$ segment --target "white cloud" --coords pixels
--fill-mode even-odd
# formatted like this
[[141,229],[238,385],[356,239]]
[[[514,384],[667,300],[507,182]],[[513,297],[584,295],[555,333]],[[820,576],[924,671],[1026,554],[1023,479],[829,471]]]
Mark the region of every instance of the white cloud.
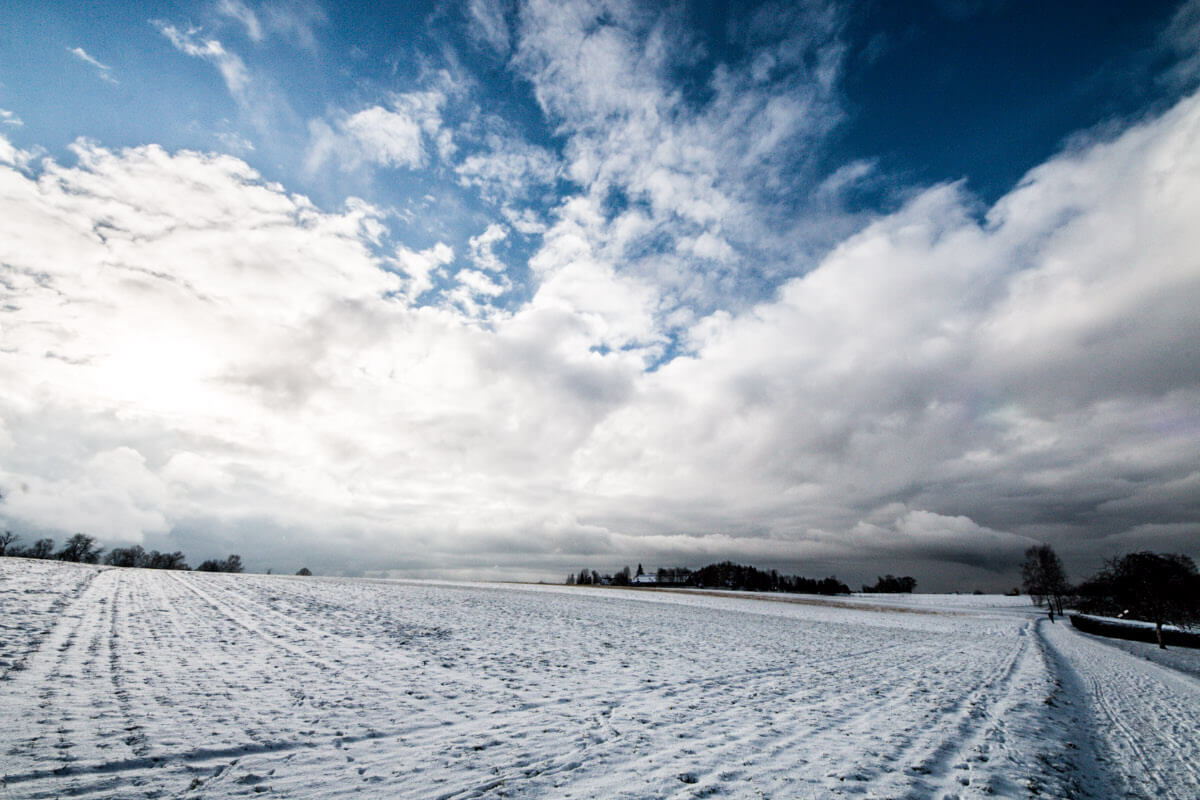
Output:
[[396,251],[396,262],[399,267],[409,278],[407,293],[414,300],[433,287],[432,275],[439,267],[451,263],[454,259],[453,248],[440,242],[433,247],[417,252],[401,246]]
[[15,166],[21,166],[23,153],[17,148],[12,145],[6,138],[0,137],[0,164]]
[[459,270],[456,276],[457,280],[471,290],[473,294],[494,297],[503,293],[507,288],[504,284],[497,282],[494,276],[482,271],[469,269]]
[[438,142],[441,133],[441,110],[446,98],[439,92],[430,91],[394,95],[390,109],[376,105],[334,120],[332,125],[322,120],[310,121],[310,142],[305,166],[311,174],[331,160],[336,160],[343,169],[353,170],[371,164],[418,169],[426,164],[428,156],[424,143],[427,139],[436,142],[440,152],[446,152],[452,145],[448,142]]
[[[24,486],[21,503],[5,504],[5,517],[17,526],[75,527],[126,540],[196,523],[215,535],[253,519],[291,529],[296,542],[354,528],[388,553],[424,544],[506,542],[562,505],[558,482],[566,453],[624,393],[637,365],[625,357],[604,358],[547,333],[573,329],[573,309],[557,305],[490,332],[459,313],[410,306],[402,296],[454,256],[446,245],[398,252],[396,262],[408,276],[394,275],[373,251],[378,235],[370,207],[359,204],[340,214],[326,214],[263,180],[238,159],[146,147],[116,152],[80,143],[76,168],[45,161],[37,180],[10,169],[0,172],[0,252],[6,348],[0,355],[0,416],[12,438],[1,482],[6,489]],[[105,453],[122,452],[143,466],[109,472],[108,483],[92,492]],[[487,293],[495,279],[467,271],[459,283]],[[83,500],[99,495],[128,496],[118,510]],[[157,478],[153,492],[145,488],[143,471]]]
[[[606,231],[632,243],[663,222],[638,201],[614,216],[591,191],[562,203],[529,266],[539,282],[527,304],[488,314],[485,302],[507,287],[492,258],[505,229],[495,224],[476,234],[455,273],[449,245],[411,247],[384,239],[380,210],[358,200],[330,214],[270,183],[237,158],[141,147],[117,152],[79,142],[74,168],[48,160],[30,174],[0,148],[0,464],[6,521],[130,538],[193,526],[222,535],[262,522],[305,544],[354,534],[382,566],[403,564],[406,551],[482,563],[518,551],[524,560],[636,558],[642,548],[665,560],[719,556],[799,564],[854,555],[998,570],[1030,540],[1050,540],[1078,563],[1119,541],[1177,546],[1200,522],[1194,490],[1200,454],[1200,378],[1194,358],[1200,339],[1200,97],[1107,140],[1081,144],[1044,164],[979,219],[975,202],[960,185],[934,186],[840,243],[812,271],[790,278],[769,299],[737,309],[667,317],[661,283],[617,257]],[[692,256],[717,263],[739,244],[724,222],[679,230]],[[436,308],[414,302],[434,285],[446,286],[450,303]],[[663,361],[672,327],[683,328],[682,355]],[[666,169],[664,186],[696,176]]]
[[263,42],[271,34],[278,35],[290,40],[302,48],[315,52],[317,48],[316,30],[328,23],[327,17],[323,9],[316,3],[296,0],[264,3],[256,10],[240,0],[220,0],[216,9],[218,14],[234,20],[244,28],[247,37],[256,43]]
[[488,202],[504,204],[520,201],[528,201],[531,195],[553,185],[562,170],[558,159],[545,148],[520,141],[513,137],[492,133],[485,138],[486,149],[463,158],[454,168],[461,186],[476,187]]
[[252,152],[255,150],[254,144],[246,138],[238,134],[231,131],[224,131],[217,134],[216,138],[227,152],[240,155]]
[[376,163],[415,167],[421,166],[425,159],[425,155],[421,142],[421,133],[419,125],[406,115],[388,111],[376,105],[352,115],[344,123],[343,130],[358,145],[365,159]]
[[264,38],[264,31],[257,14],[240,0],[220,0],[217,6],[218,13],[231,18],[241,23],[246,30],[246,35],[255,42],[261,42]]
[[817,189],[817,194],[834,197],[862,182],[877,172],[877,164],[871,160],[855,160],[840,167],[822,181]]
[[498,276],[474,269],[466,268],[458,271],[454,277],[455,286],[444,293],[443,303],[460,311],[468,317],[485,320],[501,319],[508,316],[507,312],[498,310],[492,303],[495,299],[512,288],[511,282],[504,276]]
[[217,68],[230,94],[242,104],[246,101],[250,80],[245,64],[239,56],[230,52],[217,39],[202,39],[200,28],[191,28],[181,30],[175,26],[162,21],[155,20],[151,22],[171,43],[179,52],[211,62]]
[[529,236],[542,234],[547,230],[547,226],[532,209],[525,208],[518,211],[510,207],[502,208],[502,213],[506,220],[512,228],[525,235]]
[[0,124],[16,127],[20,127],[25,123],[12,111],[5,109],[0,109]]
[[469,32],[479,42],[486,45],[499,55],[506,56],[510,49],[510,37],[503,4],[498,0],[468,0]]
[[86,531],[103,539],[139,542],[146,533],[164,533],[170,528],[164,513],[167,490],[160,478],[146,469],[144,456],[129,447],[117,447],[93,454],[85,463],[68,465],[64,472],[48,479],[38,475],[20,475],[18,481],[12,472],[0,471],[0,480],[18,484],[16,491],[10,491],[5,498],[6,512],[11,516],[38,527],[74,532]]
[[266,3],[261,10],[268,29],[288,38],[304,49],[315,52],[318,48],[317,31],[328,24],[328,17],[320,4],[311,0],[290,0],[286,2]]
[[1193,88],[1200,79],[1200,0],[1185,0],[1179,6],[1170,23],[1160,36],[1159,47],[1175,60],[1175,64],[1166,74],[1167,79],[1185,88]]
[[[811,269],[813,257],[856,224],[839,208],[834,193],[819,191],[815,162],[818,142],[841,117],[834,86],[841,62],[837,13],[817,4],[771,7],[731,33],[748,55],[713,67],[702,90],[689,97],[676,84],[677,70],[694,68],[703,46],[687,37],[673,7],[660,9],[615,1],[571,4],[524,3],[512,62],[532,84],[538,101],[565,141],[562,175],[579,186],[595,212],[583,231],[596,256],[657,288],[659,321],[687,318],[687,310],[739,309],[786,277]],[[577,227],[582,223],[565,207],[558,224]],[[549,269],[548,254],[542,255],[542,271]],[[513,159],[503,159],[499,166],[511,168]]]
[[99,61],[90,55],[82,48],[78,47],[74,47],[67,50],[78,59],[96,68],[97,70],[97,75],[100,79],[115,85],[119,82],[112,76],[110,66],[104,64]]
[[479,269],[492,272],[503,272],[505,267],[493,250],[495,246],[506,239],[508,234],[507,229],[502,225],[493,223],[486,228],[484,232],[469,239],[470,252],[472,261]]
[[[1192,220],[1200,210],[1199,101],[1192,97],[1155,122],[1134,128],[1115,140],[1061,156],[1033,172],[978,225],[958,187],[937,187],[843,243],[814,272],[786,283],[776,299],[742,315],[714,314],[692,329],[693,358],[675,359],[639,384],[639,401],[609,415],[575,457],[600,525],[630,518],[675,520],[684,529],[720,521],[719,528],[832,541],[900,498],[908,511],[972,519],[971,524],[1027,536],[1088,537],[1134,521],[1114,516],[1111,499],[1180,480],[1195,468],[1195,414],[1182,409],[1200,401],[1200,379],[1190,354],[1200,335],[1194,308],[1200,301],[1200,241]],[[1156,513],[1200,523],[1195,505],[1173,494],[1156,505]]]

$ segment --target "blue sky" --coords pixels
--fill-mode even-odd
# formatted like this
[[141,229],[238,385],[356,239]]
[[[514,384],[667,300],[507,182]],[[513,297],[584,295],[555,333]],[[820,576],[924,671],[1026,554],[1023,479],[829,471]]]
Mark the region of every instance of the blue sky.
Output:
[[[1056,3],[1042,9],[1009,2],[680,4],[492,2],[352,6],[219,0],[203,3],[17,5],[0,33],[0,105],[6,204],[0,402],[0,514],[25,536],[91,530],[112,546],[137,541],[197,553],[241,552],[252,565],[429,575],[546,577],[583,566],[739,560],[856,580],[905,567],[931,588],[1004,588],[1022,547],[1050,540],[1081,573],[1117,551],[1145,547],[1198,553],[1196,363],[1186,355],[1198,332],[1187,308],[1200,280],[1187,224],[1200,14],[1196,3]],[[378,559],[346,554],[351,542],[367,543]],[[1168,214],[1148,208],[1170,195]]]
[[[570,110],[539,103],[528,60],[514,50],[522,19],[512,4],[405,4],[364,9],[320,4],[153,3],[117,10],[86,4],[25,4],[9,16],[3,49],[4,103],[26,124],[9,133],[14,144],[69,158],[67,147],[81,136],[115,148],[150,144],[236,154],[262,174],[334,211],[351,195],[405,214],[385,222],[394,236],[421,250],[442,240],[461,251],[501,210],[495,189],[466,184],[456,173],[472,155],[489,154],[488,136],[536,149],[548,173],[508,206],[544,218],[566,197],[589,188],[556,170],[572,140]],[[995,201],[1075,133],[1127,120],[1179,97],[1186,87],[1157,74],[1172,60],[1158,42],[1177,10],[1177,3],[1057,4],[1032,14],[1017,3],[928,3],[780,9],[769,4],[685,4],[660,13],[607,13],[609,27],[643,38],[655,31],[673,48],[655,66],[668,90],[681,93],[675,113],[702,112],[713,100],[712,81],[718,71],[744,72],[790,40],[804,39],[796,56],[811,63],[777,69],[760,88],[766,96],[808,92],[816,60],[825,58],[833,85],[822,88],[813,133],[775,142],[756,166],[779,174],[760,200],[786,219],[772,221],[781,234],[793,213],[814,213],[803,201],[823,181],[852,163],[871,170],[825,203],[836,216],[892,211],[914,188],[960,179],[984,205]],[[437,126],[453,140],[453,154],[443,159],[425,134],[419,162],[387,154],[328,155],[315,167],[313,124],[328,125],[367,109],[388,106],[396,94],[435,94]],[[779,272],[750,268],[748,291],[759,297],[818,257],[861,220],[841,219],[830,237],[811,230],[798,237],[811,252]],[[516,271],[537,246],[536,235],[505,238]],[[186,54],[212,42],[222,54]],[[617,185],[613,202],[629,202]],[[528,298],[519,288],[508,305]]]

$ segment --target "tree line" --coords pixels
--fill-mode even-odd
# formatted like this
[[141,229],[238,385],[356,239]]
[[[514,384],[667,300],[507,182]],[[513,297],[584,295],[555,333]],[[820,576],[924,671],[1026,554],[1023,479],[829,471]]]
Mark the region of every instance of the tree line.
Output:
[[[18,535],[6,530],[0,536],[0,557],[17,557],[39,559],[50,559],[75,563],[102,564],[118,567],[130,567],[172,570],[191,570],[182,551],[163,553],[156,550],[146,550],[139,545],[114,548],[105,553],[104,548],[98,545],[94,537],[81,533],[76,533],[67,540],[61,548],[56,550],[54,540],[49,538],[38,539],[28,546],[20,546]],[[232,554],[224,559],[209,559],[197,566],[195,571],[241,573],[244,569],[239,555]]]
[[917,581],[911,576],[896,577],[890,574],[883,576],[877,576],[877,583],[873,586],[862,585],[862,593],[911,593],[916,589]]
[[[792,575],[783,575],[774,570],[767,571],[726,561],[693,570],[685,567],[661,568],[656,571],[654,583],[661,586],[728,589],[748,591],[801,593],[832,595],[850,593],[850,587],[832,576],[820,580]],[[645,573],[640,564],[635,576],[627,565],[615,574],[601,574],[594,570],[584,569],[567,577],[567,585],[629,585]]]
[[1142,551],[1107,559],[1099,572],[1075,586],[1070,583],[1061,560],[1049,544],[1028,548],[1022,566],[1022,586],[1036,604],[1047,606],[1052,618],[1055,612],[1061,615],[1067,605],[1085,613],[1150,622],[1155,625],[1156,639],[1160,648],[1165,649],[1163,625],[1172,625],[1187,628],[1200,623],[1200,573],[1191,557],[1180,554],[1164,554]]

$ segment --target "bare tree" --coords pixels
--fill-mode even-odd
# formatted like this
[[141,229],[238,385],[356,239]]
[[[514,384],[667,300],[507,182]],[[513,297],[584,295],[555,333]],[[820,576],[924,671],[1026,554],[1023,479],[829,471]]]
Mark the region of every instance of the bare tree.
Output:
[[236,554],[231,554],[228,558],[223,560],[217,559],[206,560],[197,567],[197,571],[239,573],[243,571],[243,567],[240,557]]
[[134,545],[127,548],[112,548],[104,558],[104,564],[121,567],[141,567],[148,566],[148,556],[140,545]]
[[153,569],[178,570],[189,570],[185,555],[180,551],[176,551],[171,553],[161,553],[155,550],[151,550],[147,555],[147,561],[146,566]]
[[1071,592],[1062,562],[1050,545],[1042,544],[1028,549],[1021,567],[1023,587],[1037,605],[1047,604],[1052,611],[1062,615],[1065,598]]
[[59,560],[80,563],[96,564],[99,560],[99,556],[103,549],[96,546],[94,537],[81,533],[76,533],[65,543],[62,549],[55,555]]
[[[0,557],[10,554],[8,553],[9,548],[19,537],[11,531],[5,530],[0,536]],[[19,548],[13,547],[14,552]]]
[[39,559],[48,559],[52,557],[54,548],[54,539],[46,538],[38,540],[28,548],[20,553],[25,557]]
[[1189,556],[1177,554],[1158,554],[1142,551],[1107,561],[1104,570],[1080,586],[1082,605],[1087,609],[1155,623],[1158,646],[1166,650],[1162,630],[1164,623],[1187,627],[1200,623],[1200,575],[1195,564]]

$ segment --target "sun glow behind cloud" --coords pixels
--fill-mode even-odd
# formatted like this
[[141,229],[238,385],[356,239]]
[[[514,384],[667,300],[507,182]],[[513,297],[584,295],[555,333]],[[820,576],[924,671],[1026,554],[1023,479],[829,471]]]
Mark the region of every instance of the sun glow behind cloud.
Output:
[[[735,558],[798,565],[954,564],[973,577],[1006,568],[1030,541],[1049,539],[1078,560],[1129,543],[1176,549],[1196,534],[1200,308],[1200,100],[1187,96],[1158,116],[1071,144],[986,210],[960,182],[906,189],[892,208],[852,213],[839,198],[878,179],[874,162],[859,160],[822,172],[815,154],[842,114],[837,86],[845,61],[836,18],[806,10],[782,36],[752,18],[735,36],[746,54],[714,65],[704,91],[689,97],[671,79],[680,61],[708,56],[666,17],[630,6],[603,10],[524,5],[515,14],[474,2],[463,21],[475,41],[528,83],[555,136],[535,142],[481,106],[468,78],[427,68],[419,85],[331,109],[300,124],[293,180],[327,186],[358,182],[363,195],[326,209],[232,155],[146,145],[122,149],[80,139],[71,158],[42,157],[0,141],[0,387],[0,510],[14,528],[97,532],[112,544],[147,539],[280,559],[283,546],[323,555],[334,569],[471,569],[497,565],[552,575],[585,559],[663,561]],[[239,104],[267,85],[229,39],[161,20],[156,29],[179,53],[210,63]],[[257,48],[288,27],[239,2],[217,10]],[[393,203],[377,184],[392,181],[410,193]],[[256,111],[246,135],[276,121]]]

